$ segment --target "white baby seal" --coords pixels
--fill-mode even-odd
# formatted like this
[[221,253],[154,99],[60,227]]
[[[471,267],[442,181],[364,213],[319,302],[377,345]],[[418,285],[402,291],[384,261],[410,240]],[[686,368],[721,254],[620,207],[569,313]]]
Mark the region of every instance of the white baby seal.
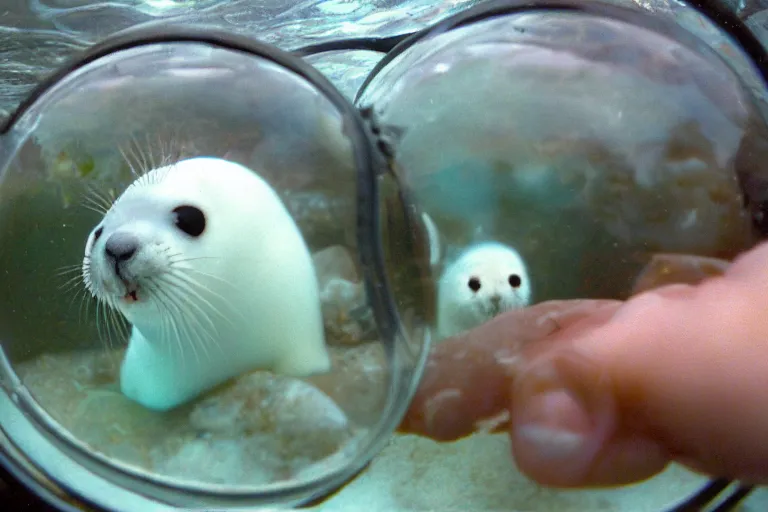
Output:
[[237,163],[201,156],[149,171],[132,183],[116,201],[90,235],[86,244],[83,271],[86,288],[100,301],[122,313],[133,326],[120,377],[121,390],[128,398],[154,410],[166,410],[181,405],[234,376],[257,368],[297,377],[328,371],[331,364],[325,343],[318,287],[311,255],[297,226],[274,190],[257,174]]
[[438,339],[443,339],[471,329],[493,318],[502,312],[527,306],[531,298],[531,285],[524,261],[517,251],[510,247],[496,242],[483,242],[471,246],[463,251],[456,260],[446,267],[438,282],[437,313],[437,331]]

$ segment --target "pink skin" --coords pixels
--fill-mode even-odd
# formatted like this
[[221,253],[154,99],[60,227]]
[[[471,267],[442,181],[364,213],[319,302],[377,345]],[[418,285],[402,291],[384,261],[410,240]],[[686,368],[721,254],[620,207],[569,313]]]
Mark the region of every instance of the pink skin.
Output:
[[483,419],[498,419],[492,430],[507,430],[512,440],[512,454],[520,470],[543,485],[562,487],[611,486],[639,481],[654,476],[674,460],[702,473],[762,484],[768,483],[768,444],[764,440],[768,427],[768,317],[765,313],[768,295],[768,244],[763,244],[737,259],[720,277],[711,277],[696,285],[669,285],[637,295],[626,301],[557,301],[507,313],[461,336],[444,341],[433,350],[423,383],[400,430],[444,441],[458,439],[482,428]]

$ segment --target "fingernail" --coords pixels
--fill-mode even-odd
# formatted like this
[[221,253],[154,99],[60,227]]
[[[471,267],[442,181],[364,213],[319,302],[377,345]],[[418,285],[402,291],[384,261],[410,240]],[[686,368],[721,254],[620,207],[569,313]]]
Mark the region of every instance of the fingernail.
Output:
[[601,445],[613,431],[616,417],[613,399],[608,380],[595,365],[579,354],[569,351],[534,362],[517,377],[513,391],[512,414],[512,428],[513,450],[518,461],[525,469],[532,468],[534,473],[544,471],[548,474],[555,472],[563,477],[557,480],[568,480],[568,475],[574,475],[587,470],[594,459]]
[[553,461],[570,458],[582,451],[589,434],[589,418],[579,403],[565,389],[544,391],[528,399],[527,402],[514,407],[518,410],[514,420],[516,438],[534,448],[539,458]]

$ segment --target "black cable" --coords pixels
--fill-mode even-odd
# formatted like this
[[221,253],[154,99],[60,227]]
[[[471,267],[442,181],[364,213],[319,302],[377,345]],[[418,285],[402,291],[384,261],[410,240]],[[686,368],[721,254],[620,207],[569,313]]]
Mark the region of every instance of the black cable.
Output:
[[723,478],[718,478],[711,481],[696,493],[684,501],[673,507],[667,512],[699,512],[722,492],[726,488],[730,485],[731,481]]
[[402,41],[411,36],[415,32],[410,32],[394,36],[379,38],[351,38],[328,41],[304,46],[292,51],[297,56],[304,57],[320,53],[336,51],[369,51],[383,53],[388,53]]
[[753,486],[741,484],[731,491],[724,493],[733,483],[733,481],[725,478],[718,478],[710,481],[700,490],[682,502],[669,509],[668,512],[700,512],[704,510],[709,506],[715,503],[725,495],[728,496],[715,507],[709,512],[730,512],[753,490]]
[[735,509],[754,489],[754,487],[750,485],[742,485],[744,484],[738,486],[736,490],[727,498],[710,512],[729,512]]

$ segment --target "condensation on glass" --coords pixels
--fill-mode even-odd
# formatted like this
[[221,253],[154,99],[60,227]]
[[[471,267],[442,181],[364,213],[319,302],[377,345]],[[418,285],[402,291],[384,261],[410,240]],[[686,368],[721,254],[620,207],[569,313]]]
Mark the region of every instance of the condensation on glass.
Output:
[[[370,178],[370,162],[360,160],[370,148],[351,116],[310,80],[268,58],[197,41],[137,45],[101,57],[77,69],[47,90],[17,121],[2,142],[7,165],[0,189],[0,266],[6,270],[0,283],[0,338],[5,356],[3,408],[11,411],[13,398],[69,457],[66,467],[44,467],[56,480],[79,464],[139,495],[187,506],[303,500],[328,490],[366,462],[396,426],[406,406],[421,355],[412,347],[425,337],[412,330],[407,352],[398,348],[406,337],[380,295],[379,275],[360,254],[376,252],[374,229],[366,224],[375,203],[359,203]],[[206,157],[240,165],[259,175],[285,206],[308,251],[315,274],[297,273],[295,286],[282,297],[268,281],[272,276],[291,274],[297,246],[286,243],[279,229],[249,230],[262,205],[243,203],[222,218],[209,210],[205,230],[223,229],[242,240],[224,240],[231,251],[284,252],[273,267],[258,269],[264,281],[240,280],[213,264],[145,289],[155,325],[162,316],[178,345],[167,363],[137,370],[149,380],[183,360],[203,377],[213,358],[231,362],[243,345],[218,333],[258,312],[226,310],[227,296],[260,297],[265,307],[294,302],[296,322],[314,318],[298,308],[316,308],[331,368],[303,378],[252,368],[166,410],[154,410],[126,397],[121,388],[121,369],[132,330],[118,310],[93,299],[84,285],[82,265],[87,241],[97,235],[104,214],[132,183],[152,170],[197,158]],[[180,213],[172,202],[211,190],[186,190],[182,176],[178,189],[148,189],[151,200],[121,207],[127,223],[132,218],[147,229],[176,229]],[[101,495],[97,499],[120,508],[120,495]],[[292,333],[298,328],[282,315],[282,329]],[[169,211],[141,210],[147,204],[161,204]],[[277,334],[273,325],[263,327],[265,337]],[[175,246],[181,260],[188,244]],[[299,349],[290,358],[311,358]],[[218,273],[228,276],[225,283],[216,283]],[[265,259],[254,255],[255,267]],[[194,229],[194,214],[186,220]]]

